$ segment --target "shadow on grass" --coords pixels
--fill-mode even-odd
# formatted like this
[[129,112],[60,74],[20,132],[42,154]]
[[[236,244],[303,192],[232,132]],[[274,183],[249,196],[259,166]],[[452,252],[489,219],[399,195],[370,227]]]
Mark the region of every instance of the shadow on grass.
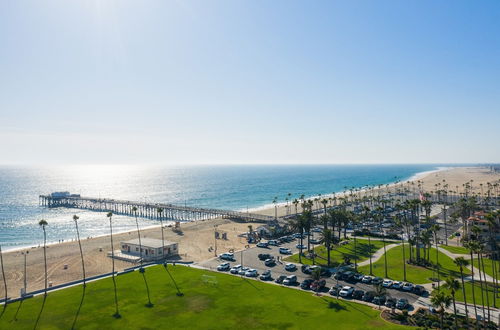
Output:
[[150,292],[149,287],[145,274],[145,268],[140,267],[139,272],[142,274],[146,289],[147,293],[148,301],[148,303],[144,305],[149,308],[153,307],[154,305],[151,301],[150,296]]
[[173,277],[168,269],[168,267],[167,263],[164,263],[163,265],[166,271],[170,277],[175,286],[177,291],[176,295],[180,297],[184,296],[184,295],[180,290],[179,285],[178,287],[177,283]]
[[20,310],[22,306],[24,299],[20,301],[17,309],[14,315],[13,320],[13,321],[17,321],[17,317]]
[[81,300],[74,318],[71,329],[75,329],[76,324],[82,307],[83,305],[84,300],[86,292],[86,287],[85,285],[81,288],[83,288]]
[[42,305],[39,313],[38,314],[34,327],[34,330],[36,329],[38,325],[42,314],[44,309],[47,297],[47,296],[48,295],[44,294]]
[[5,302],[3,306],[2,311],[0,314],[0,317],[1,319],[4,314],[7,308],[7,303]]
[[329,309],[332,309],[336,312],[344,310],[348,310],[347,309],[344,305],[341,304],[337,301],[333,301],[328,299],[322,298],[322,300],[326,302]]
[[247,283],[255,289],[259,291],[263,289],[259,288],[253,283],[251,283],[255,281],[251,280],[248,280],[247,278],[243,277],[243,281]]

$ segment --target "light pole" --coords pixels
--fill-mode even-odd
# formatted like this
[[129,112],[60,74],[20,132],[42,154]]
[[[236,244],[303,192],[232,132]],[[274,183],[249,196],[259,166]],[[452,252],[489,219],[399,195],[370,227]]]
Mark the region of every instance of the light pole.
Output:
[[25,295],[27,292],[27,256],[29,253],[29,251],[25,251],[27,252],[22,252],[22,253],[24,257],[24,291],[23,295]]
[[217,238],[216,233],[217,225],[214,225],[214,256],[217,256]]

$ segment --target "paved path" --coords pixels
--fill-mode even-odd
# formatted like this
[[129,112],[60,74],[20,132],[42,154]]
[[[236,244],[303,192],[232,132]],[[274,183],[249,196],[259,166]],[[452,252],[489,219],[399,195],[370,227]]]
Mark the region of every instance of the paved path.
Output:
[[[455,254],[441,247],[438,247],[438,251],[441,252],[451,258],[454,259],[458,257],[465,257],[465,255],[461,254]],[[482,280],[486,280],[488,282],[495,282],[495,279],[491,276],[481,271],[482,279]],[[466,267],[470,270],[475,274],[479,274],[479,269],[475,267],[470,264]],[[465,280],[470,281],[473,277],[469,276],[465,278]]]
[[[372,259],[372,264],[378,261],[384,254],[384,249],[383,247],[381,248],[373,254]],[[366,260],[357,264],[359,266],[357,267],[368,265],[370,264],[370,259]],[[399,244],[388,244],[390,245],[386,245],[386,250],[389,250],[395,247],[401,245]]]

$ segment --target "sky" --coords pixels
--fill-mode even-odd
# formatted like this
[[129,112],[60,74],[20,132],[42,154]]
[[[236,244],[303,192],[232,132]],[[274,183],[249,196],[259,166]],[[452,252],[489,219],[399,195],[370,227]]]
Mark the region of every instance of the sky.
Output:
[[197,1],[74,0],[32,1],[0,1],[0,164],[63,164],[140,163],[155,164],[446,163],[500,163],[500,1],[409,1],[284,1],[203,0]]

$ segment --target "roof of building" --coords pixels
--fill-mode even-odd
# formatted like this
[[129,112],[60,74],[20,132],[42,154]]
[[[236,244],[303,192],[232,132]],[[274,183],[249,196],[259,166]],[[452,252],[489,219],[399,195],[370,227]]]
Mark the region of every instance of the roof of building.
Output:
[[480,223],[486,223],[489,221],[475,217],[470,217],[466,220],[471,221],[472,221]]
[[[158,239],[148,238],[141,238],[141,244],[143,247],[154,248],[161,248],[162,246],[162,240]],[[121,244],[130,244],[139,245],[139,240],[140,239],[137,238],[126,241],[122,241]],[[168,246],[174,244],[178,244],[175,242],[168,241],[164,240],[164,246]]]

